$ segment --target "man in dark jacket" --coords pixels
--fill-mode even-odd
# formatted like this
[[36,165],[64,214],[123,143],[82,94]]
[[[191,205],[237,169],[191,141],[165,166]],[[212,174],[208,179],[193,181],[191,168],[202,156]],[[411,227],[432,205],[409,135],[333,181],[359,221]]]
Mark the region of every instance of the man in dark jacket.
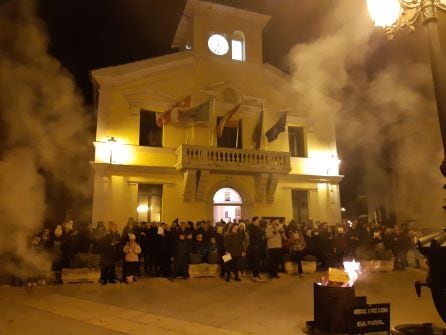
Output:
[[230,272],[234,272],[233,273],[235,277],[235,281],[241,281],[238,274],[238,266],[240,257],[244,256],[243,243],[243,237],[238,230],[238,226],[234,224],[230,229],[231,231],[227,233],[224,237],[224,245],[225,255],[228,256],[230,255],[230,260],[225,262],[224,266],[225,268],[226,281],[229,281],[230,277]]
[[115,266],[120,248],[120,236],[117,230],[117,226],[112,220],[109,224],[109,230],[105,234],[98,242],[98,246],[100,257],[100,262],[101,272],[100,281],[104,286],[107,282],[112,283],[116,283]]
[[173,276],[174,278],[178,277],[182,277],[184,279],[188,279],[188,269],[189,247],[189,243],[187,237],[190,233],[186,226],[186,222],[181,222],[178,230],[173,237],[174,239],[174,272]]
[[248,261],[252,272],[252,280],[255,281],[264,281],[260,276],[259,262],[260,256],[264,248],[264,239],[265,241],[264,232],[260,229],[259,222],[259,217],[253,217],[252,224],[248,226],[249,244],[248,243],[247,254]]

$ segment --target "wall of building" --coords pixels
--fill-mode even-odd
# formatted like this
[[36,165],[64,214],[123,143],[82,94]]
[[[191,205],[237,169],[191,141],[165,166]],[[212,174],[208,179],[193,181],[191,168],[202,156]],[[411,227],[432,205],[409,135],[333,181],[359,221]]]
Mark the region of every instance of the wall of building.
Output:
[[105,170],[95,174],[94,184],[93,223],[101,220],[105,222],[115,221],[121,229],[130,217],[137,218],[138,196],[138,183],[159,184],[163,185],[161,221],[169,224],[177,218],[188,221],[213,220],[213,206],[212,199],[216,191],[223,187],[229,187],[235,189],[242,197],[243,202],[242,209],[242,217],[250,220],[253,216],[266,217],[276,216],[284,217],[288,223],[293,217],[291,198],[291,189],[308,189],[309,198],[308,205],[310,218],[331,224],[340,223],[339,202],[339,191],[337,186],[324,183],[280,181],[277,187],[274,202],[270,204],[264,200],[260,202],[255,202],[255,180],[253,176],[247,175],[237,175],[211,174],[205,191],[206,197],[201,201],[183,201],[184,186],[183,175],[179,173],[138,175],[130,173],[121,173],[117,175],[110,171]]
[[[312,219],[332,223],[340,221],[339,189],[336,181],[317,182],[339,174],[334,129],[334,124],[327,115],[323,127],[311,119],[308,112],[291,108],[299,98],[292,89],[292,83],[285,75],[262,64],[262,30],[265,20],[256,16],[237,17],[228,12],[224,15],[217,11],[213,12],[202,8],[194,16],[192,32],[193,40],[192,51],[170,55],[119,67],[109,72],[101,72],[102,79],[108,76],[109,82],[100,84],[98,108],[98,120],[95,163],[107,166],[99,168],[95,165],[93,220],[115,220],[121,227],[131,215],[135,218],[138,202],[138,183],[163,184],[162,221],[169,223],[176,218],[190,220],[213,219],[212,196],[217,189],[224,186],[236,189],[243,197],[242,216],[248,218],[255,216],[282,216],[288,221],[292,219],[291,189],[308,189],[309,214]],[[233,120],[242,119],[243,149],[254,149],[252,135],[261,112],[260,105],[264,105],[263,134],[283,116],[283,107],[287,108],[289,119],[288,125],[303,126],[305,130],[308,158],[291,158],[291,175],[304,177],[298,179],[280,178],[273,203],[267,203],[265,194],[262,202],[255,202],[255,180],[253,175],[211,172],[205,188],[205,200],[183,202],[184,180],[182,172],[174,170],[177,159],[175,151],[182,144],[216,146],[216,117],[224,115],[238,103],[243,95],[258,98],[258,106],[241,109],[233,116]],[[190,94],[193,107],[213,97],[216,99],[209,123],[189,125],[167,125],[163,127],[163,148],[139,147],[139,137],[140,109],[161,112]],[[206,41],[211,33],[216,32],[231,35],[235,30],[241,30],[245,35],[246,62],[232,61],[230,56],[216,57],[209,52]],[[289,152],[288,135],[287,129],[271,142],[262,137],[261,150]],[[234,101],[226,101],[224,94],[224,85],[218,90],[218,83],[223,83],[236,94]],[[137,171],[129,167],[151,167],[145,172]],[[109,142],[111,136],[117,141],[114,145]],[[119,169],[114,169],[113,165],[119,165]]]

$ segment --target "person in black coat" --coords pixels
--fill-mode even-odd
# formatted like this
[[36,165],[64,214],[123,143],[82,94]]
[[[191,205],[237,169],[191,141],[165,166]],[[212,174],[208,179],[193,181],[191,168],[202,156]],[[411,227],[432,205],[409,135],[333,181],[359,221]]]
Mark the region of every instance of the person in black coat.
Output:
[[170,248],[172,236],[170,230],[165,223],[160,223],[157,229],[156,242],[156,257],[158,272],[158,276],[166,277],[170,277],[170,259],[171,253]]
[[184,279],[188,279],[188,272],[189,250],[189,242],[187,237],[190,233],[189,229],[186,226],[186,222],[181,222],[178,231],[174,235],[174,269],[173,278],[180,277]]
[[252,272],[252,280],[255,281],[264,281],[260,276],[260,271],[259,262],[261,255],[264,249],[265,239],[264,231],[260,227],[259,217],[253,217],[251,225],[248,226],[248,230],[249,242],[247,250],[247,257],[250,268]]
[[144,272],[148,273],[149,266],[148,243],[148,233],[149,227],[148,227],[146,222],[144,220],[140,225],[139,229],[139,233],[137,236],[137,242],[141,247],[142,251],[141,256],[144,260]]
[[115,264],[118,257],[118,253],[121,249],[120,236],[117,230],[117,226],[112,220],[109,224],[109,229],[101,239],[97,241],[98,246],[98,250],[100,257],[100,266],[101,270],[100,281],[104,286],[107,282],[112,283],[116,283]]
[[233,273],[236,281],[241,281],[238,274],[238,266],[240,257],[244,256],[245,253],[243,249],[243,237],[238,230],[238,226],[234,224],[230,229],[230,231],[224,237],[224,246],[225,254],[230,255],[231,259],[224,264],[225,268],[225,280],[228,282],[230,278],[230,273]]
[[147,272],[152,273],[158,273],[159,271],[157,256],[157,236],[158,228],[156,222],[151,222],[148,228],[146,233],[147,235],[146,241],[147,257],[148,258],[147,263]]

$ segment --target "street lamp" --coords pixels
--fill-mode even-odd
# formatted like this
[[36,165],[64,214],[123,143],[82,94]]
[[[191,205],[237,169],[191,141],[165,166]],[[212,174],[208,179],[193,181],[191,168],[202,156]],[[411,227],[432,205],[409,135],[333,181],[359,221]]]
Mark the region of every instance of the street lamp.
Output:
[[[442,173],[446,178],[446,58],[441,47],[441,42],[437,22],[437,11],[446,11],[446,0],[367,0],[370,16],[377,26],[383,27],[389,39],[393,39],[396,32],[403,29],[414,30],[415,23],[420,19],[425,28],[429,51],[435,92],[438,115],[444,154],[442,163],[440,167]],[[418,283],[416,287],[419,294],[420,287],[425,285],[431,288],[432,296],[435,306],[442,319],[446,322],[446,248],[444,244],[446,240],[446,227],[441,232],[420,239],[418,246],[421,252],[427,257],[429,266],[429,274],[426,283]]]
[[117,142],[115,138],[112,135],[108,140],[109,149],[110,149],[109,163],[112,164],[113,164],[113,151],[115,146]]
[[443,146],[444,158],[440,168],[444,176],[446,176],[446,58],[442,50],[440,36],[437,23],[437,12],[442,11],[446,12],[446,0],[367,0],[368,9],[371,17],[377,26],[384,28],[386,34],[390,40],[394,38],[396,32],[405,29],[414,30],[415,23],[420,19],[425,27],[431,63],[439,121]]

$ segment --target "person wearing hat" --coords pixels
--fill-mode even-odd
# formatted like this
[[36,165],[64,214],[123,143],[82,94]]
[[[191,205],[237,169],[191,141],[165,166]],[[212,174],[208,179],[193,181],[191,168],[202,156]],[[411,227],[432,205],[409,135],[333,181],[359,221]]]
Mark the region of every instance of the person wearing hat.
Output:
[[129,233],[128,236],[129,240],[124,247],[123,251],[125,255],[126,282],[129,283],[135,282],[134,275],[138,272],[139,264],[139,256],[138,256],[141,252],[141,248],[136,241],[136,237],[134,233]]

